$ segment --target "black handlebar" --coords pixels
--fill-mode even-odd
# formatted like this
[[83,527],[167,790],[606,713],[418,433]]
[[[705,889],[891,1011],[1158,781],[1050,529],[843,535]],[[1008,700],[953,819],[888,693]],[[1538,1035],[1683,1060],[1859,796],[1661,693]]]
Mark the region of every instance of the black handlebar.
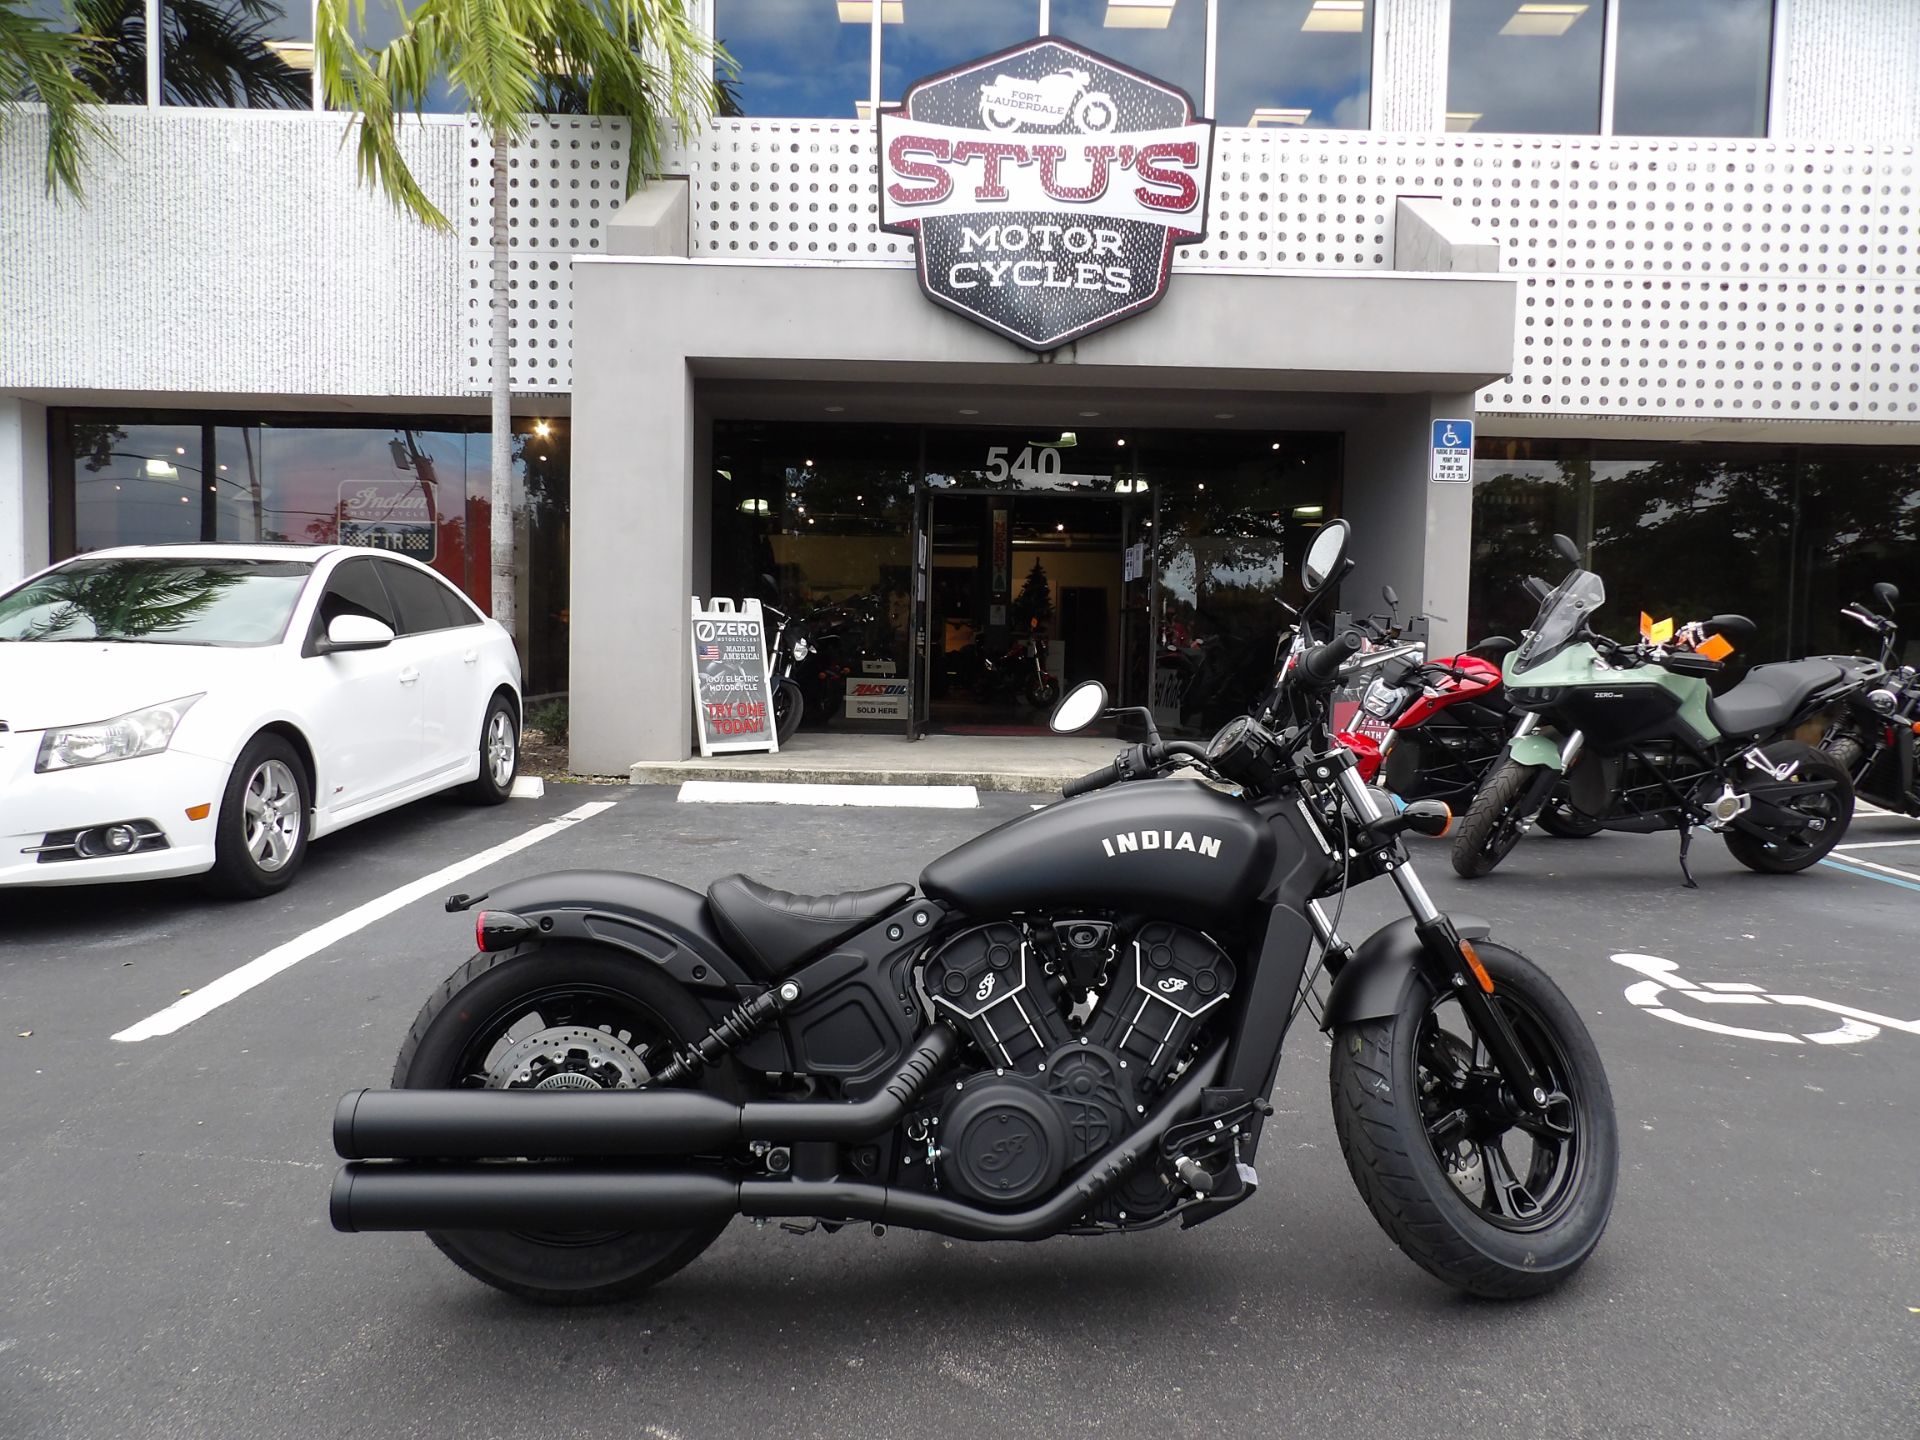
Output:
[[1350,630],[1325,644],[1317,647],[1305,654],[1296,664],[1296,670],[1303,684],[1313,688],[1327,688],[1334,683],[1342,666],[1363,648],[1364,640],[1358,631]]
[[1068,782],[1062,786],[1063,798],[1069,799],[1104,788],[1119,781],[1122,777],[1122,768],[1118,760]]

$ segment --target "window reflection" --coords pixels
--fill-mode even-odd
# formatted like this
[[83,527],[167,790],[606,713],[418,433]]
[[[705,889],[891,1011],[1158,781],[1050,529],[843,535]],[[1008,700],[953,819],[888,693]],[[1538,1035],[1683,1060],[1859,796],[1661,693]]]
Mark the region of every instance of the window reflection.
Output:
[[[377,50],[402,34],[404,20],[400,6],[393,0],[371,0],[360,14],[361,23],[353,28],[354,40],[364,50]],[[420,108],[425,113],[464,113],[468,109],[465,94],[445,73],[436,73],[430,81],[426,100]]]
[[1184,90],[1199,109],[1204,103],[1206,28],[1206,7],[1202,0],[1136,0],[1136,4],[1115,0],[1051,0],[1049,31]]
[[1227,0],[1219,7],[1214,115],[1223,125],[1366,129],[1370,120],[1371,0]]
[[1448,68],[1447,129],[1454,130],[1573,134],[1599,133],[1604,0],[1558,0],[1554,3],[1508,0],[1452,0]]
[[[738,64],[738,77],[728,85],[730,101],[739,114],[752,117],[851,119],[864,112],[871,99],[872,5],[869,0],[714,0],[714,38]],[[883,23],[901,24],[902,0],[882,0]]]
[[146,103],[146,21],[144,0],[72,0],[68,5],[59,0],[27,0],[19,7],[27,16],[49,22],[48,28],[59,33],[82,33],[97,37],[96,64],[89,84],[102,103],[140,106]]
[[1039,0],[966,0],[966,4],[940,0],[904,0],[900,22],[882,25],[882,99],[889,104],[900,99],[908,85],[921,77],[954,67],[1034,37],[1039,32]]
[[1773,0],[1615,0],[1619,8],[1613,132],[1618,135],[1756,137],[1765,135],[1773,18]]
[[293,0],[283,5],[270,0],[163,0],[161,11],[161,102],[169,105],[310,110],[313,104],[313,12],[311,4]]
[[202,428],[197,425],[122,424],[104,419],[76,422],[72,430],[74,513],[80,551],[132,544],[186,543],[219,538],[217,493],[207,491],[202,460]]

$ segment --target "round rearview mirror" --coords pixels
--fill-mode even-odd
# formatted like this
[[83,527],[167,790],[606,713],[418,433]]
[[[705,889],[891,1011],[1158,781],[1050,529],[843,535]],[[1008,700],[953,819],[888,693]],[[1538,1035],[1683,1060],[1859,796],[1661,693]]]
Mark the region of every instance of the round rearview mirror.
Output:
[[1104,686],[1099,681],[1086,681],[1067,692],[1055,709],[1049,721],[1050,728],[1056,733],[1067,734],[1076,732],[1096,720],[1107,707],[1108,696]]
[[1302,583],[1308,592],[1318,592],[1332,577],[1344,555],[1350,527],[1345,520],[1336,519],[1323,525],[1309,546],[1303,561]]
[[1882,581],[1874,585],[1874,593],[1881,602],[1884,613],[1891,616],[1899,598],[1899,591],[1892,583]]
[[1579,547],[1570,537],[1556,532],[1552,538],[1553,548],[1560,557],[1572,564],[1578,565],[1582,559]]

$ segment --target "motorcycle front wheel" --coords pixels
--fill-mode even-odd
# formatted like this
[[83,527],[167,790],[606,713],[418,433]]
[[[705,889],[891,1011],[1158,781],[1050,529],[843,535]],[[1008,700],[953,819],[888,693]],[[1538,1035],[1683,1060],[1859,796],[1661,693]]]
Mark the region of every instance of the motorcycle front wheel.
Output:
[[804,696],[796,682],[786,677],[778,677],[773,684],[773,712],[777,743],[786,745],[798,730],[805,711]]
[[[421,1010],[397,1058],[393,1088],[599,1089],[644,1083],[648,1059],[657,1067],[673,1050],[704,1034],[709,1023],[687,993],[638,962],[597,946],[553,942],[473,957],[447,980]],[[618,1232],[428,1232],[429,1240],[473,1277],[522,1299],[561,1307],[631,1299],[678,1271],[704,1251],[726,1227],[725,1222],[681,1230]],[[731,1099],[741,1098],[736,1078],[726,1065],[704,1072],[703,1088]]]
[[1480,878],[1494,870],[1518,843],[1525,830],[1519,808],[1537,769],[1508,762],[1501,764],[1484,779],[1456,833],[1449,856],[1454,870],[1464,878]]
[[1596,1049],[1575,1008],[1543,972],[1517,953],[1482,940],[1474,947],[1495,984],[1493,999],[1518,1036],[1550,1097],[1543,1112],[1518,1108],[1451,995],[1436,995],[1423,981],[1407,985],[1396,1014],[1341,1027],[1335,1032],[1329,1081],[1336,1129],[1354,1183],[1377,1222],[1411,1259],[1442,1281],[1479,1297],[1510,1299],[1540,1294],[1562,1283],[1590,1257],[1609,1220],[1618,1172],[1618,1135],[1610,1088]]

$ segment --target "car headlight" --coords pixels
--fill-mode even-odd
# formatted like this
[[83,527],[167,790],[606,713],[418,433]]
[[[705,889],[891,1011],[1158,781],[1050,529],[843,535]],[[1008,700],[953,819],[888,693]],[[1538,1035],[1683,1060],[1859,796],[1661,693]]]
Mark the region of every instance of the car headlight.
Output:
[[36,774],[112,762],[166,751],[181,719],[202,695],[195,695],[140,709],[99,722],[48,729],[43,735],[35,765]]

